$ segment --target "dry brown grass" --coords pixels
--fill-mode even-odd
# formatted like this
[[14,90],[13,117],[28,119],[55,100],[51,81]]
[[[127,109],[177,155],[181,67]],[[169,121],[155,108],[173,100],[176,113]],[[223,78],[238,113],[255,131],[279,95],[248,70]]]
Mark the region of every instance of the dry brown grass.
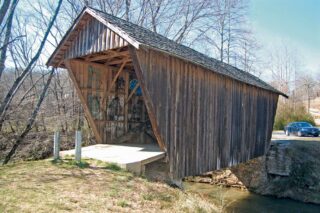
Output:
[[78,166],[71,161],[66,160],[58,163],[53,163],[49,160],[42,161],[28,161],[0,167],[0,212],[214,212],[217,208],[198,195],[187,193],[177,189],[172,188],[163,183],[150,182],[140,177],[133,176],[131,173],[120,170],[115,165],[108,165],[101,162],[89,160],[88,162]]

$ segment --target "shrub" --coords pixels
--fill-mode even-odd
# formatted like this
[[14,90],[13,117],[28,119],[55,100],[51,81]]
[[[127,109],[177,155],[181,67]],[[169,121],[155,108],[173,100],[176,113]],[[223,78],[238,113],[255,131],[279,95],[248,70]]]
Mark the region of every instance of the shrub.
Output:
[[315,125],[315,123],[314,119],[311,114],[306,111],[305,107],[301,104],[297,105],[294,108],[291,104],[287,103],[279,103],[278,108],[275,119],[274,126],[274,130],[283,130],[286,125],[291,122],[301,121],[308,122],[313,125]]

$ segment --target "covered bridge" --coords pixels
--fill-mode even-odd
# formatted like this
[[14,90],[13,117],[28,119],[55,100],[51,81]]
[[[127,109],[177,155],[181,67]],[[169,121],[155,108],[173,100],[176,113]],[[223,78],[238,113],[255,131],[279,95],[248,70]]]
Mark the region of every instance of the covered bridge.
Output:
[[116,17],[86,6],[75,21],[47,62],[48,66],[58,67],[67,69],[80,97],[87,118],[96,138],[99,143],[120,143],[122,138],[134,132],[142,132],[143,136],[135,139],[145,143],[156,142],[166,155],[172,178],[181,178],[185,176],[200,174],[204,172],[234,165],[264,154],[268,148],[271,137],[274,119],[279,95],[284,95],[255,76],[205,55],[151,31]]

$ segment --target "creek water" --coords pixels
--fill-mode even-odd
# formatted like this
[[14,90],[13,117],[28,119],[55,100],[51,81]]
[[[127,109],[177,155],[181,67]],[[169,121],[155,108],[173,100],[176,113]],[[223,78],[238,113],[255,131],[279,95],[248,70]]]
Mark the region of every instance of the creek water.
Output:
[[258,195],[247,191],[234,188],[228,188],[215,185],[206,184],[202,183],[197,183],[185,182],[184,184],[185,190],[191,192],[199,194],[205,197],[210,201],[220,208],[222,212],[231,213],[297,213],[320,213],[320,205],[310,204],[300,202],[289,199],[278,199],[273,197],[267,196]]

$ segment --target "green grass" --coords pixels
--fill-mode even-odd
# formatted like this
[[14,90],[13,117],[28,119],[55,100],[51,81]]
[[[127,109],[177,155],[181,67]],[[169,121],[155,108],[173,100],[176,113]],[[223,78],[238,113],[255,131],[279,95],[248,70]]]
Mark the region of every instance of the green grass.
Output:
[[124,200],[121,200],[117,202],[117,205],[123,207],[123,208],[131,206]]
[[60,160],[62,159],[56,160],[51,160],[52,164],[60,166],[67,168],[70,167],[71,169],[71,167],[88,168],[90,164],[86,161],[88,160],[81,160],[80,162],[74,161],[76,160],[69,158],[71,159],[66,158],[68,159]]
[[122,170],[118,165],[113,163],[109,163],[109,164],[105,166],[106,169],[114,171],[121,171]]
[[206,212],[214,212],[216,207],[210,204],[203,198],[191,193],[185,193],[177,189],[174,189],[163,183],[150,182],[145,179],[135,176],[131,173],[123,170],[116,165],[90,159],[84,159],[79,163],[74,161],[71,156],[65,159],[56,161],[48,160],[19,162],[0,167],[0,212],[124,212],[166,212],[196,212],[200,209],[205,209]]
[[68,156],[68,155],[63,158],[63,159],[54,160],[50,161],[55,165],[65,167],[65,168],[72,167],[87,168],[91,165],[94,167],[107,170],[119,172],[124,170],[116,164],[114,163],[109,163],[98,160],[91,159],[85,158],[81,158],[83,159],[79,162],[78,162],[74,160],[74,156],[72,155]]
[[146,194],[142,195],[143,199],[146,200],[150,201],[154,200],[154,198],[153,194]]

